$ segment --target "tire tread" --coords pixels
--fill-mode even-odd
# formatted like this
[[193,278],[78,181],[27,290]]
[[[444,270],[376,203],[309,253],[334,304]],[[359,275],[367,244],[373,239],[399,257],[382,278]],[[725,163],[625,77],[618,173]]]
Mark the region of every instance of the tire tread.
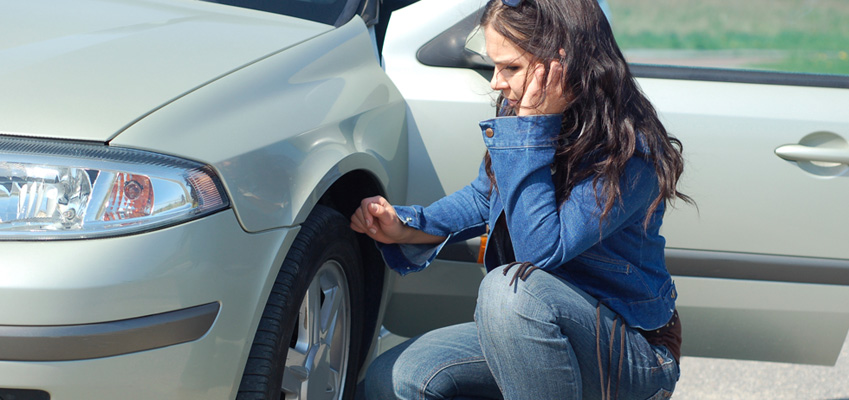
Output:
[[[258,326],[245,368],[236,400],[268,400],[279,396],[279,383],[276,376],[281,376],[285,358],[285,353],[288,349],[290,318],[296,317],[302,296],[298,296],[305,288],[299,287],[308,275],[314,274],[316,271],[306,271],[301,268],[309,262],[315,251],[315,242],[328,242],[343,241],[349,243],[354,255],[350,268],[355,270],[346,273],[362,274],[356,238],[348,226],[347,219],[333,209],[319,205],[315,208],[307,219],[301,226],[300,231],[291,246],[276,278]],[[360,359],[358,353],[361,332],[354,332],[356,327],[352,326],[351,351],[348,361]],[[349,362],[348,381],[357,374],[357,362]],[[354,278],[354,282],[358,287],[353,286],[349,277],[349,284],[352,298],[356,291],[362,291],[362,285]],[[353,387],[349,387],[344,393],[346,398],[352,398]],[[356,310],[357,306],[352,299],[352,313]]]

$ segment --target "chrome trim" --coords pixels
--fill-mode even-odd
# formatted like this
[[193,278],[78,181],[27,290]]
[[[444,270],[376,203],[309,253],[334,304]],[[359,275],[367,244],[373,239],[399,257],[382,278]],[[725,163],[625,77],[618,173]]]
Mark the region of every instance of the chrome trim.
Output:
[[216,302],[184,309],[152,315],[129,319],[88,324],[55,326],[34,326],[0,325],[0,361],[64,361],[100,358],[149,350],[197,340],[206,334],[211,328],[219,312],[220,304]]
[[[773,255],[666,248],[665,254],[668,271],[673,275],[680,276],[786,282],[841,285],[849,285],[849,260],[837,259]],[[477,255],[475,241],[452,243],[445,246],[437,258],[442,260],[475,263]]]
[[694,250],[672,249],[667,248],[665,252],[667,267],[671,275],[698,277],[803,283],[841,285],[849,285],[849,260],[805,257]]
[[20,389],[12,389],[0,388],[0,400],[50,400],[50,394],[42,390]]

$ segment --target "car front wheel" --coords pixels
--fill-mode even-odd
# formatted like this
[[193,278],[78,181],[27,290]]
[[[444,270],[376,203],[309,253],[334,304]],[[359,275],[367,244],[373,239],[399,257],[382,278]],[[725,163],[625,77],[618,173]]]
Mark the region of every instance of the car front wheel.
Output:
[[362,266],[355,236],[349,228],[347,219],[336,211],[323,206],[317,206],[304,223],[279,272],[261,319],[239,389],[238,400],[271,399],[348,399],[353,397],[360,357],[363,326]]

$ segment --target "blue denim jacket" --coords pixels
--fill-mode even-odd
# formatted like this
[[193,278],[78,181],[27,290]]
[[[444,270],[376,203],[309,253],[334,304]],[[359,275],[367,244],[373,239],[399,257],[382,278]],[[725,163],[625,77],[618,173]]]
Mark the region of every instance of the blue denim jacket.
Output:
[[[379,245],[389,266],[403,275],[426,267],[446,243],[470,238],[483,234],[488,223],[493,224],[504,212],[517,261],[528,261],[548,272],[568,280],[622,316],[629,326],[649,330],[663,326],[670,318],[675,308],[676,290],[664,262],[665,239],[659,234],[664,208],[662,203],[652,214],[647,228],[644,223],[649,206],[659,191],[654,166],[637,156],[628,161],[621,182],[621,199],[609,213],[603,224],[599,223],[600,210],[591,178],[576,185],[567,201],[557,205],[551,167],[555,151],[554,139],[560,130],[561,117],[557,115],[519,117],[498,117],[480,123],[484,141],[490,153],[497,186],[490,195],[490,181],[482,164],[476,180],[462,189],[427,206],[395,206],[400,219],[407,225],[433,235],[448,237],[445,242],[435,245]],[[487,245],[484,260],[487,270],[498,267],[494,251]]]

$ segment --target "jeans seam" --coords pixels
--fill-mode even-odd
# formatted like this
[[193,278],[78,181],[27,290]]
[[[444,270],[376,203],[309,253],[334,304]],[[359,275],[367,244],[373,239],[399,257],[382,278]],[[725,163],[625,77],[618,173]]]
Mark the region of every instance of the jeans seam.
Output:
[[[504,391],[499,381],[496,377],[493,371],[490,368],[490,373],[492,374],[493,380],[494,380],[499,391],[503,395]],[[483,344],[481,340],[480,332],[479,330],[477,339],[478,341],[478,345],[481,349],[482,354],[483,352]],[[476,325],[477,325],[477,313],[476,311],[474,316]],[[486,363],[486,359],[484,355],[483,359]],[[489,368],[489,365],[486,366]]]
[[485,357],[473,357],[457,360],[455,360],[441,364],[434,368],[432,372],[424,383],[419,393],[421,399],[426,399],[425,395],[427,388],[434,378],[441,372],[450,367],[454,366],[474,363],[479,362],[486,362]]
[[[564,316],[549,302],[544,301],[540,298],[534,293],[530,291],[523,288],[524,291],[527,296],[537,301],[549,309],[554,319],[553,323],[557,323],[561,320],[568,320],[575,324],[579,328],[585,331],[590,335],[595,336],[595,331],[585,326],[570,316]],[[569,339],[569,337],[564,335],[565,338]]]

